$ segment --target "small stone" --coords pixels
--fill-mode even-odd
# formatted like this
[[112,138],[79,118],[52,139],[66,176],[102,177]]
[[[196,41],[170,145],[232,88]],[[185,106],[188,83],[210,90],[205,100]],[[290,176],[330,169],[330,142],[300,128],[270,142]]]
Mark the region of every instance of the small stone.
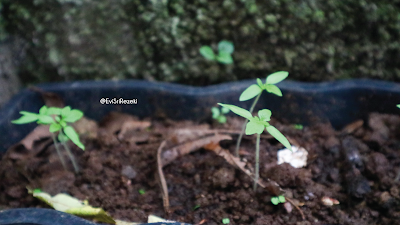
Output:
[[121,175],[123,175],[129,179],[134,179],[136,177],[137,173],[131,166],[124,166],[121,173],[123,174]]

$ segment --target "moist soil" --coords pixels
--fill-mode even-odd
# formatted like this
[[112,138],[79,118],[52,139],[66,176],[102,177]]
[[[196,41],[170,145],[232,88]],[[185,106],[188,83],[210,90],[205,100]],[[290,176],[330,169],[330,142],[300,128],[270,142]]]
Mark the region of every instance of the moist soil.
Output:
[[[338,132],[329,124],[318,124],[298,129],[291,124],[285,124],[275,120],[270,121],[290,140],[291,144],[305,148],[308,152],[307,167],[295,168],[287,163],[277,165],[277,151],[284,148],[279,142],[267,135],[261,136],[260,155],[260,179],[275,181],[281,188],[258,188],[254,192],[252,180],[246,173],[212,151],[197,142],[201,138],[215,135],[216,130],[230,136],[232,140],[219,141],[219,145],[233,154],[238,134],[244,121],[229,116],[227,124],[221,124],[211,121],[198,124],[188,121],[172,121],[160,118],[140,120],[133,116],[112,112],[99,123],[85,119],[75,127],[86,147],[84,152],[70,142],[70,146],[80,166],[80,172],[76,174],[65,152],[64,156],[68,164],[68,171],[62,167],[50,137],[36,128],[36,134],[9,149],[3,156],[0,165],[0,208],[49,207],[29,194],[27,188],[38,188],[50,194],[67,193],[81,200],[88,200],[92,206],[101,207],[116,219],[135,222],[146,222],[149,213],[166,219],[195,224],[222,224],[222,218],[230,218],[230,224],[300,224],[397,224],[400,219],[400,196],[399,187],[400,159],[400,117],[393,115],[371,114],[368,121],[356,121]],[[158,174],[157,151],[164,139],[166,143],[161,156],[170,160],[162,167],[168,189],[169,203],[169,213],[165,211],[161,186]],[[254,164],[255,136],[248,136],[243,139],[240,151],[241,162],[245,162],[251,173]],[[273,206],[270,198],[281,193],[293,202]],[[174,149],[189,148],[185,153],[167,155]]]

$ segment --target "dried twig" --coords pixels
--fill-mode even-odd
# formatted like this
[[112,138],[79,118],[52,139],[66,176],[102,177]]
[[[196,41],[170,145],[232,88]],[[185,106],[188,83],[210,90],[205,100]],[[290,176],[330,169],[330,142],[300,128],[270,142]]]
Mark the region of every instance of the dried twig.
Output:
[[157,161],[158,173],[161,185],[163,198],[163,203],[164,209],[167,214],[169,214],[170,210],[169,208],[170,206],[169,202],[168,189],[167,185],[163,172],[162,167],[163,167],[161,159],[161,153],[166,143],[166,140],[164,140],[159,147],[157,151]]
[[299,211],[301,215],[303,220],[305,220],[305,216],[303,212],[300,208],[301,207],[299,207],[295,204],[291,198],[285,197],[285,199],[289,202]]

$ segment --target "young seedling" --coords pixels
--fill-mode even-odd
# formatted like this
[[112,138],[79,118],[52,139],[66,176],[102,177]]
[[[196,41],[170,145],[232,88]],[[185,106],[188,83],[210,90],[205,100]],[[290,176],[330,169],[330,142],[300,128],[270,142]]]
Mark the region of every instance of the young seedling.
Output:
[[[289,73],[285,71],[281,71],[270,74],[266,79],[266,83],[264,85],[261,80],[262,79],[257,78],[257,84],[253,84],[243,91],[243,92],[240,96],[239,100],[242,101],[246,101],[255,97],[256,97],[251,106],[249,112],[252,113],[261,95],[263,90],[281,97],[282,93],[280,89],[275,85],[283,80],[287,77]],[[237,141],[235,152],[236,157],[239,157],[239,150],[244,131],[246,126],[247,120],[246,120],[242,127],[242,130]]]
[[51,133],[52,137],[57,153],[64,168],[67,169],[64,159],[61,153],[57,143],[55,134],[58,132],[58,139],[66,151],[74,167],[76,174],[80,171],[77,163],[66,142],[70,140],[80,148],[84,151],[85,147],[79,140],[79,136],[76,132],[73,127],[67,123],[73,123],[80,119],[83,115],[82,111],[75,109],[72,110],[71,107],[67,106],[63,108],[51,107],[44,106],[39,109],[39,114],[23,111],[20,112],[23,116],[16,120],[11,121],[12,123],[17,124],[24,124],[34,122],[41,124],[50,125],[49,130]]
[[232,105],[217,103],[220,105],[229,109],[236,114],[245,118],[249,121],[246,125],[245,132],[246,136],[247,135],[257,134],[256,146],[255,167],[254,190],[256,190],[257,185],[259,177],[259,155],[260,135],[264,130],[264,129],[287,148],[291,150],[291,146],[289,142],[283,134],[273,126],[268,123],[272,114],[271,110],[265,109],[261,109],[263,110],[258,111],[258,117],[256,116],[253,117],[251,113],[244,109],[234,105]]
[[230,222],[229,218],[223,218],[222,221],[223,224],[229,224]]
[[220,123],[226,123],[227,119],[225,115],[223,115],[229,113],[230,110],[227,108],[222,107],[221,110],[217,107],[212,107],[211,110],[212,114],[212,118],[216,120]]
[[210,46],[202,46],[199,51],[202,56],[209,60],[216,61],[223,64],[232,64],[233,60],[231,54],[232,54],[234,50],[234,46],[232,42],[227,41],[223,40],[218,43],[218,55],[216,55]]
[[285,203],[286,201],[284,196],[282,195],[278,196],[276,196],[271,198],[271,200],[272,204],[277,205],[280,203]]

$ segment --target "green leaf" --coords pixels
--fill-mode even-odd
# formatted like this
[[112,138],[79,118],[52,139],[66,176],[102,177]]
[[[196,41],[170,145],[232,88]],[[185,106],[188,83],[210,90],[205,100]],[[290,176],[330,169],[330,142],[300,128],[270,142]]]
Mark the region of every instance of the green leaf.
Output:
[[283,134],[278,130],[274,127],[273,126],[270,126],[266,127],[266,130],[276,139],[286,147],[287,149],[292,150],[289,142]]
[[60,132],[58,136],[58,140],[61,142],[67,142],[69,140],[68,136],[67,136],[62,132]]
[[261,89],[262,86],[263,88],[263,84],[261,80],[262,79],[257,78],[257,83]]
[[51,116],[47,115],[38,115],[38,123],[43,124],[50,124],[55,122],[53,118]]
[[215,60],[215,55],[212,49],[210,48],[212,47],[206,46],[202,46],[199,51],[200,51],[200,54],[204,57],[209,60]]
[[50,115],[61,115],[62,109],[60,108],[55,107],[51,107],[47,109],[47,113],[45,114]]
[[222,221],[223,224],[229,224],[230,222],[229,218],[223,218]]
[[37,114],[24,111],[22,111],[19,113],[24,115],[19,118],[19,119],[11,121],[12,123],[17,124],[24,124],[34,122],[38,120],[38,116],[40,116]]
[[400,108],[400,104],[398,104],[397,107]]
[[63,118],[67,117],[71,110],[71,107],[69,106],[67,106],[63,108],[61,112],[61,115]]
[[264,130],[265,126],[262,124],[258,123],[255,121],[249,121],[246,126],[245,134],[247,135],[251,135],[257,133],[257,134],[261,134]]
[[39,114],[42,115],[47,115],[47,111],[48,109],[46,105],[45,105],[41,107],[39,111]]
[[215,119],[217,119],[220,114],[220,110],[216,107],[212,107],[211,110],[212,114],[212,118]]
[[225,114],[229,113],[230,111],[228,108],[222,107],[221,110],[222,113]]
[[260,120],[265,121],[270,121],[270,116],[271,118],[272,113],[271,111],[267,109],[262,109],[264,110],[260,110],[258,113],[258,117],[259,115]]
[[284,196],[280,195],[279,197],[278,195],[279,202],[281,203],[285,203],[286,201]]
[[224,52],[230,54],[232,54],[234,51],[234,47],[233,43],[229,41],[223,40],[218,43],[218,51],[220,52]]
[[217,119],[220,123],[226,123],[227,119],[225,116],[220,115]]
[[69,126],[65,126],[63,130],[66,136],[75,144],[83,150],[85,149],[85,146],[80,142],[79,137],[79,136],[73,128],[74,127]]
[[266,84],[275,84],[280,82],[285,79],[288,75],[289,73],[285,71],[280,71],[273,73],[268,76],[267,76],[266,80]]
[[224,52],[219,52],[218,56],[216,57],[217,61],[223,64],[232,64],[233,62],[232,56],[228,53]]
[[64,118],[63,117],[64,121],[73,123],[82,118],[83,114],[83,112],[79,110],[75,109],[73,110],[71,110]]
[[52,123],[49,128],[49,131],[53,133],[58,131],[62,128],[60,124],[56,123]]
[[262,90],[258,85],[254,84],[253,84],[243,91],[243,92],[240,96],[239,100],[241,101],[245,101],[253,98],[259,94],[260,94]]
[[250,112],[242,108],[238,107],[234,105],[233,105],[218,103],[220,105],[229,109],[236,114],[250,120],[251,119],[253,118]]
[[275,85],[271,84],[267,84],[266,87],[266,91],[270,93],[272,93],[278,96],[282,96],[282,93],[280,89]]
[[272,197],[271,200],[272,204],[277,205],[279,204],[279,200],[278,197]]

